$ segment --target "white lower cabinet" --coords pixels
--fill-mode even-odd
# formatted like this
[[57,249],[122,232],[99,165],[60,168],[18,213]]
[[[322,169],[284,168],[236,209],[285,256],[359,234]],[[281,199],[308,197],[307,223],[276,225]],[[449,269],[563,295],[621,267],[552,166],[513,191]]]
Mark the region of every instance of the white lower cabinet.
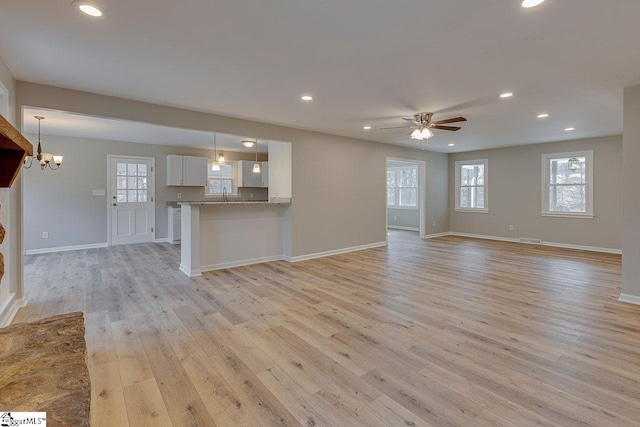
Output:
[[181,208],[168,207],[168,239],[169,243],[173,244],[177,244],[181,242]]

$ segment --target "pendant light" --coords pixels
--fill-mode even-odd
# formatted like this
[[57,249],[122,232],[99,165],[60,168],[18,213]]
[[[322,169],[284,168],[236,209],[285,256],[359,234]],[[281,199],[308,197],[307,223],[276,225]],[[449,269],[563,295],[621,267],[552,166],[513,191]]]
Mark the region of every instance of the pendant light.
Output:
[[[214,161],[212,162],[211,169],[213,171],[220,171],[220,167],[217,154],[217,137],[216,139],[217,134],[215,132],[214,134]],[[224,162],[224,158],[223,156],[223,160]]]
[[256,158],[255,162],[253,166],[253,173],[261,173],[261,169],[260,164],[258,161],[258,142],[256,138],[255,143],[255,148]]
[[[50,169],[54,170],[58,170],[63,160],[63,156],[59,155],[54,155],[50,153],[43,153],[41,145],[42,140],[41,137],[41,120],[46,118],[42,116],[34,116],[38,121],[38,141],[37,156],[35,156],[36,159],[40,164],[41,169],[44,170],[48,165]],[[27,156],[24,161],[23,166],[26,170],[27,169],[31,168],[34,158],[33,156]],[[56,167],[54,168],[51,163],[52,159]]]

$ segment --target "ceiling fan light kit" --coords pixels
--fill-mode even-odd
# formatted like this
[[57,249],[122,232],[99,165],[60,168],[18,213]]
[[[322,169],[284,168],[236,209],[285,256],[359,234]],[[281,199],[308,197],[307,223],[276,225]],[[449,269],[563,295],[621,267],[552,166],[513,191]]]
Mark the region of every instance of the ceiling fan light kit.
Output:
[[435,136],[431,129],[451,131],[457,131],[462,128],[458,126],[446,126],[446,124],[468,121],[463,117],[458,117],[432,122],[433,112],[423,112],[414,114],[413,118],[401,118],[411,124],[407,126],[403,126],[383,128],[379,129],[382,130],[408,128],[413,130],[408,134],[413,139],[422,141],[423,140],[428,140]]

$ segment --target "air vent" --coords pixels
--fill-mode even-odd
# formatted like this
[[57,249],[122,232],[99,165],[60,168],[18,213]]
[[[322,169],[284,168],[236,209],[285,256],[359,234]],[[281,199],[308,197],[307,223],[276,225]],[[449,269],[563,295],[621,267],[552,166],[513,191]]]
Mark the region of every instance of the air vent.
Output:
[[540,239],[527,238],[523,238],[521,237],[518,242],[532,244],[536,244],[540,245],[542,244],[542,240]]

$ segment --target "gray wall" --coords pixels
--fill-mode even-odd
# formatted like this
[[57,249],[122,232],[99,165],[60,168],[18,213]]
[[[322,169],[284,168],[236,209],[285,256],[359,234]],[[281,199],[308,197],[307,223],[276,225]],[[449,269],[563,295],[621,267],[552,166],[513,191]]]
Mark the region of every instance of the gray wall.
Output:
[[[34,167],[24,172],[24,248],[29,250],[102,243],[107,242],[107,223],[108,205],[106,196],[92,196],[92,189],[107,189],[107,155],[155,157],[156,239],[167,238],[167,201],[177,201],[177,193],[181,193],[184,201],[205,200],[203,187],[166,187],[166,155],[174,154],[214,158],[213,150],[200,149],[104,140],[43,135],[43,143],[48,151],[65,155],[63,165],[56,171]],[[228,160],[251,160],[255,158],[251,153],[224,152]],[[251,189],[255,199],[268,197],[266,189]],[[31,142],[37,141],[37,135],[26,134]],[[41,238],[44,231],[49,233],[49,239]],[[248,198],[250,191],[243,191],[243,198]],[[260,155],[263,160],[266,155]]]
[[[450,226],[452,232],[515,238],[523,237],[536,238],[549,242],[614,249],[621,249],[622,221],[622,138],[618,136],[539,144],[463,153],[451,155],[449,179],[450,185]],[[594,150],[594,219],[541,217],[541,154],[575,151],[580,150]],[[455,160],[488,159],[489,214],[455,212]],[[509,231],[509,225],[514,225],[514,231]]]
[[419,219],[420,214],[419,210],[405,209],[398,209],[388,208],[387,218],[388,222],[388,226],[393,227],[393,226],[413,228],[418,229],[419,227]]
[[[385,186],[386,156],[427,161],[426,234],[448,232],[447,209],[447,155],[437,153],[261,123],[112,97],[18,81],[18,105],[56,109],[99,116],[132,120],[190,129],[255,136],[259,138],[292,142],[292,168],[293,202],[290,210],[292,257],[381,242],[386,240],[386,209]],[[430,226],[435,220],[437,227]]]
[[638,176],[638,166],[640,162],[640,85],[624,89],[624,114],[623,147],[624,158],[623,162],[623,195],[625,202],[623,209],[623,259],[622,270],[623,280],[622,293],[637,298],[640,304],[640,188],[637,184]]

